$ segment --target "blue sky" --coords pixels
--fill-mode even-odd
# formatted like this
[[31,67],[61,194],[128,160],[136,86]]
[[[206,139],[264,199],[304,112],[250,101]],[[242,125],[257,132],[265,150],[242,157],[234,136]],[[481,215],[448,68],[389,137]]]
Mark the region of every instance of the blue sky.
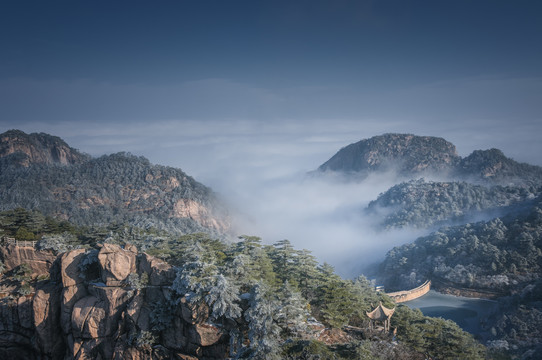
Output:
[[[73,146],[94,156],[124,150],[148,157],[152,162],[179,167],[217,190],[246,201],[267,189],[316,168],[344,145],[387,132],[403,132],[444,137],[455,144],[463,157],[476,149],[499,148],[516,160],[542,165],[542,20],[542,3],[538,1],[461,0],[391,1],[340,0],[206,1],[100,1],[45,1],[7,0],[0,3],[0,132],[16,127],[28,132],[46,132],[62,137]],[[270,201],[278,193],[269,193],[255,201]],[[243,198],[234,189],[248,190]],[[363,193],[363,202],[374,196]],[[335,207],[332,197],[325,206]]]
[[[537,136],[541,129],[542,67],[542,24],[539,20],[542,8],[538,1],[341,1],[72,1],[31,1],[19,0],[0,3],[0,129],[18,127],[28,131],[54,131],[90,154],[121,150],[124,145],[157,161],[166,160],[167,151],[131,146],[123,134],[114,134],[115,129],[129,126],[148,136],[147,124],[177,124],[179,136],[206,127],[206,136],[214,137],[214,123],[230,124],[231,133],[239,122],[255,129],[251,137],[274,135],[292,136],[290,132],[281,134],[280,128],[292,124],[305,132],[294,136],[329,134],[331,143],[322,144],[321,163],[336,149],[352,141],[390,131],[442,136],[451,139],[465,155],[476,148],[499,147],[516,159],[542,164],[533,154],[542,150]],[[101,138],[119,136],[119,146],[93,148],[93,134]],[[268,135],[257,130],[264,125],[275,129]],[[335,136],[337,127],[346,127],[347,136],[341,131]],[[522,138],[522,146],[512,145]],[[304,167],[318,165],[314,161]]]

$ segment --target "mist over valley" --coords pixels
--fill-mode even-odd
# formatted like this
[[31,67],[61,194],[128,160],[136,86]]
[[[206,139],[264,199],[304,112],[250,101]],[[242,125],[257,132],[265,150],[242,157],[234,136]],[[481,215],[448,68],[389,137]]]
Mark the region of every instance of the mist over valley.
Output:
[[[316,262],[331,264],[340,275],[353,280],[364,274],[391,290],[414,288],[430,279],[434,288],[444,293],[498,299],[492,311],[476,319],[486,325],[468,325],[475,335],[498,349],[502,341],[524,350],[526,344],[517,341],[517,323],[528,321],[518,307],[509,303],[516,296],[522,309],[531,308],[529,316],[540,311],[535,300],[541,280],[540,253],[542,168],[514,161],[498,150],[476,151],[465,157],[458,156],[454,145],[441,138],[394,133],[375,136],[344,147],[316,170],[281,177],[280,174],[225,178],[220,184],[220,192],[214,191],[178,169],[152,164],[144,157],[120,153],[93,158],[72,148],[60,138],[42,133],[27,134],[17,129],[0,135],[0,187],[5,228],[3,232],[19,239],[38,239],[38,247],[59,252],[103,242],[128,243],[177,264],[178,238],[197,239],[208,236],[235,247],[262,239],[267,249],[305,249],[298,254],[312,254]],[[60,226],[77,235],[44,235],[37,223],[61,221],[71,225],[47,225],[53,233]],[[9,226],[12,216],[21,218],[26,227]],[[525,334],[531,342],[538,336]],[[537,321],[524,325],[530,330]],[[511,316],[516,322],[506,326]]]
[[542,358],[542,61],[542,3],[534,1],[469,0],[408,2],[400,0],[274,1],[55,1],[22,0],[0,2],[0,334],[0,359],[62,360],[243,360],[425,360],[537,360]]

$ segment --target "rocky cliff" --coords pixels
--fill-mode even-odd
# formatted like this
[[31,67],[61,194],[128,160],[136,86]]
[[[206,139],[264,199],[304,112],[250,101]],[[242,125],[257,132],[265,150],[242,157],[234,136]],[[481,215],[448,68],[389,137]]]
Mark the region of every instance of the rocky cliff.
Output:
[[[226,357],[229,339],[224,328],[208,322],[209,308],[202,302],[192,303],[183,297],[175,308],[168,306],[171,293],[170,286],[176,276],[171,266],[158,259],[144,253],[139,253],[135,247],[104,244],[97,250],[78,249],[56,256],[50,253],[10,245],[2,250],[3,260],[11,259],[6,265],[6,270],[0,284],[0,350],[0,358],[9,359],[197,359],[222,359]],[[32,291],[23,297],[13,290],[13,272],[25,263],[32,267],[33,284]],[[37,259],[48,259],[39,266]],[[160,340],[151,334],[160,333]]]
[[89,159],[88,155],[82,154],[78,151],[72,148],[61,139],[44,133],[37,133],[27,134],[18,130],[10,130],[0,135],[0,158],[11,156],[17,164],[27,167],[33,164],[57,164],[68,165],[81,163]]

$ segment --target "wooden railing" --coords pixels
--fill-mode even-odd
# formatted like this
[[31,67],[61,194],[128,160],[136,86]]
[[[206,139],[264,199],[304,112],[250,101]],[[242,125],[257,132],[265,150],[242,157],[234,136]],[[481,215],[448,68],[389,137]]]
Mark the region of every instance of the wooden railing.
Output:
[[15,238],[7,237],[3,237],[2,239],[4,243],[5,244],[9,245],[13,245],[17,247],[30,247],[35,248],[37,242],[36,241],[16,240]]

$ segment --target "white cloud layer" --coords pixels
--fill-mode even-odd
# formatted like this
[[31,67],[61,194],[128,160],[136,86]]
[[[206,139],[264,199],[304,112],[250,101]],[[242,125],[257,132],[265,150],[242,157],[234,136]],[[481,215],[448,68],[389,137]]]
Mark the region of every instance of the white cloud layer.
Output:
[[540,135],[542,131],[542,80],[534,79],[473,78],[415,86],[403,89],[383,90],[312,87],[281,89],[263,89],[222,79],[210,79],[168,86],[124,85],[80,81],[70,82],[14,79],[0,81],[0,96],[4,102],[0,110],[0,132],[16,127],[27,132],[45,132],[62,137],[71,145],[95,156],[120,151],[127,151],[147,157],[154,163],[178,167],[216,190],[240,212],[239,232],[261,236],[269,244],[287,237],[297,246],[312,249],[321,260],[331,262],[343,273],[350,273],[372,259],[380,258],[391,246],[413,240],[418,234],[405,232],[376,234],[361,213],[365,205],[392,184],[388,178],[371,179],[361,184],[338,184],[332,181],[306,178],[306,173],[315,169],[345,145],[390,131],[443,137],[456,145],[460,155],[465,156],[474,150],[498,147],[515,160],[542,165]]

